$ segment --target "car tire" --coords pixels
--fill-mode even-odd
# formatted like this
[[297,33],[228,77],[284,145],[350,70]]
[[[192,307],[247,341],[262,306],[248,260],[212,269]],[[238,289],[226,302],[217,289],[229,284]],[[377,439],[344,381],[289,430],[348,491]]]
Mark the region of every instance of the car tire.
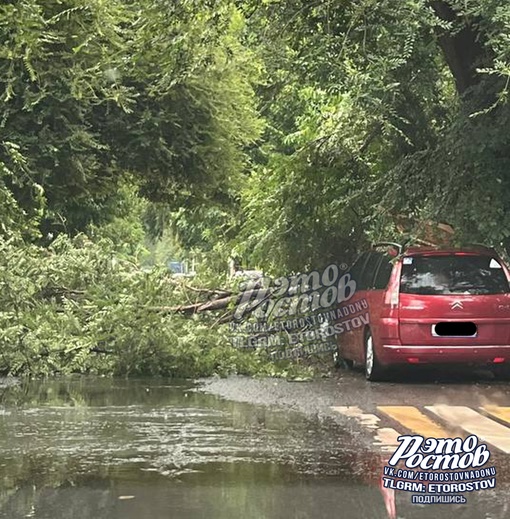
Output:
[[368,329],[365,335],[365,378],[369,381],[380,381],[385,380],[386,376],[386,371],[381,365],[378,359],[372,335]]
[[341,369],[352,370],[354,367],[354,361],[342,357],[338,349],[334,352],[333,357],[335,368]]

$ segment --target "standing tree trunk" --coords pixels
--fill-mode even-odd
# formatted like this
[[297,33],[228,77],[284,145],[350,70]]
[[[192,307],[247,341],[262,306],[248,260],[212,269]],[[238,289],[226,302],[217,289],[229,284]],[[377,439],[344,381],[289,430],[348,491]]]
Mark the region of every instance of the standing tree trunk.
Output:
[[453,31],[438,29],[438,40],[444,56],[455,80],[457,91],[461,95],[469,88],[476,85],[480,80],[480,76],[476,73],[477,68],[488,66],[492,62],[489,51],[484,45],[484,38],[472,20],[460,18],[448,2],[441,0],[431,0],[430,4],[440,20],[454,24]]

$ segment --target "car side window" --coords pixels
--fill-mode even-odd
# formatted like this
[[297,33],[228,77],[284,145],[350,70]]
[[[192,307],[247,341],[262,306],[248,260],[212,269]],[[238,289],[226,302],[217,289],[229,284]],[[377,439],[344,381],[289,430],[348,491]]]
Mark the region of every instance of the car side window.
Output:
[[357,259],[349,270],[352,279],[354,279],[358,288],[363,273],[364,267],[370,253],[365,252]]
[[371,289],[373,286],[374,279],[377,268],[383,254],[376,252],[371,252],[367,260],[360,280],[357,286],[357,290],[364,290]]
[[390,279],[393,266],[391,262],[392,258],[391,256],[385,254],[380,262],[379,267],[376,274],[373,288],[376,290],[382,290],[386,289]]

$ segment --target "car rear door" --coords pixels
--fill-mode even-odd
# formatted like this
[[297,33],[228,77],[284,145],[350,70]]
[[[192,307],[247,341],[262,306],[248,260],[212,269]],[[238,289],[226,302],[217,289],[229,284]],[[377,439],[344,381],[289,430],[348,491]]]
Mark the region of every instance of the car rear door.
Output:
[[[341,323],[350,319],[350,305],[354,305],[366,297],[366,288],[367,284],[366,275],[367,271],[366,267],[372,265],[373,261],[373,252],[364,252],[358,259],[349,270],[349,274],[356,284],[356,290],[354,296],[346,302],[339,306],[339,313],[345,312],[345,316],[341,317],[336,321]],[[362,362],[364,354],[360,350],[359,341],[360,343],[359,333],[355,333],[353,329],[343,326],[343,331],[337,338],[341,355],[345,358]]]
[[[390,305],[385,301],[387,288],[394,266],[392,260],[395,258],[387,254],[381,254],[380,259],[371,288],[367,293],[367,300],[369,309],[370,321],[370,328],[376,344],[381,344],[383,340],[388,337],[388,319],[390,311]],[[396,327],[396,319],[395,321],[395,329]]]
[[[363,308],[367,305],[370,312],[370,300],[372,296],[375,276],[382,257],[382,253],[375,251],[368,252],[368,255],[358,278],[355,278],[356,272],[354,272],[353,277],[356,281],[356,293],[348,302],[348,307],[352,311],[349,315],[346,319],[350,320],[354,317],[360,318],[360,316],[365,319],[369,312],[363,310],[359,311],[356,309]],[[345,337],[349,355],[348,357],[362,364],[365,356],[364,347],[364,334],[365,326],[360,326],[355,328],[354,327],[345,332]],[[356,311],[352,312],[353,307]],[[367,303],[363,304],[364,300]]]

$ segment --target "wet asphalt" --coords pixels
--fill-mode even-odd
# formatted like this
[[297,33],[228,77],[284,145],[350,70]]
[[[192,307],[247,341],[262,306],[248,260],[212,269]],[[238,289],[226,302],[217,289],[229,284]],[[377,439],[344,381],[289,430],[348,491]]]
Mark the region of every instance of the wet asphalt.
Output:
[[416,368],[405,373],[395,373],[393,381],[376,383],[365,381],[362,371],[339,369],[331,372],[328,377],[306,382],[297,382],[271,378],[260,379],[244,377],[237,377],[205,379],[199,381],[200,390],[230,400],[262,405],[279,406],[315,416],[321,419],[328,417],[340,423],[345,423],[345,419],[332,410],[332,406],[357,406],[368,412],[373,412],[379,405],[421,406],[443,404],[457,406],[477,407],[489,404],[503,406],[510,406],[510,385],[508,381],[496,380],[490,372],[482,371],[459,370],[455,371],[445,368],[428,370]]

